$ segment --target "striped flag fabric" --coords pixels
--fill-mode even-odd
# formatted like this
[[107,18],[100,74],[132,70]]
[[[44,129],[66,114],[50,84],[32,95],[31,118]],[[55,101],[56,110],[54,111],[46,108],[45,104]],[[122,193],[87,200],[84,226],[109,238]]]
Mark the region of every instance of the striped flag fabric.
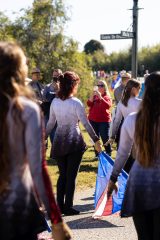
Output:
[[112,81],[111,86],[112,91],[113,90],[119,86],[121,82],[121,74],[119,73],[116,80]]
[[102,152],[99,155],[98,173],[97,175],[95,193],[95,209],[94,213],[92,217],[95,218],[106,216],[113,214],[121,210],[122,203],[124,195],[126,185],[127,181],[128,175],[123,169],[118,179],[118,192],[113,191],[113,192],[112,196],[108,199],[107,198],[107,193],[108,185],[112,171],[114,163],[114,162],[106,153]]

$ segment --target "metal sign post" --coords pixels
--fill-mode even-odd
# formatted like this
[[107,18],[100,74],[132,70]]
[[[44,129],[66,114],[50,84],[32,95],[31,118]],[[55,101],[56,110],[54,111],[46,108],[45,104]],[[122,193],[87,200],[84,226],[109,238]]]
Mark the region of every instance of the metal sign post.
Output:
[[121,33],[119,34],[101,34],[100,37],[101,40],[110,40],[127,39],[132,39],[132,77],[137,78],[137,71],[138,63],[137,58],[138,40],[138,0],[133,0],[134,2],[133,9],[133,31],[131,32],[125,31],[121,31]]
[[138,0],[134,0],[133,11],[133,31],[135,34],[135,38],[133,38],[132,43],[132,76],[133,78],[137,78],[137,74],[138,62],[137,57],[138,41]]

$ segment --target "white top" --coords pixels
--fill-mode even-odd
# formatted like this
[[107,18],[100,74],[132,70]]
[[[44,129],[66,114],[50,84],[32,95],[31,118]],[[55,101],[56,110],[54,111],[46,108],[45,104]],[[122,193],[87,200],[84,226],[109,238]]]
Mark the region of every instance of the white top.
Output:
[[116,157],[113,168],[112,175],[116,180],[117,178],[125,164],[131,152],[133,144],[135,129],[135,123],[137,114],[135,112],[130,114],[126,117],[121,130],[120,142]]
[[133,112],[137,112],[139,110],[141,102],[142,102],[142,100],[136,97],[132,97],[128,100],[128,104],[127,107],[120,101],[117,106],[115,116],[113,120],[113,124],[112,128],[111,137],[112,138],[114,139],[116,135],[121,122],[123,118],[125,119],[129,114]]
[[54,138],[53,143],[52,151],[54,156],[62,156],[67,154],[73,152],[86,149],[85,148],[85,143],[81,134],[79,126],[79,121],[82,121],[81,122],[92,139],[95,142],[99,139],[95,133],[87,118],[84,107],[82,103],[79,99],[75,97],[72,97],[65,100],[61,100],[60,98],[54,98],[51,104],[50,111],[50,115],[49,120],[47,124],[46,131],[47,135],[49,134],[54,127],[57,122],[57,126]]

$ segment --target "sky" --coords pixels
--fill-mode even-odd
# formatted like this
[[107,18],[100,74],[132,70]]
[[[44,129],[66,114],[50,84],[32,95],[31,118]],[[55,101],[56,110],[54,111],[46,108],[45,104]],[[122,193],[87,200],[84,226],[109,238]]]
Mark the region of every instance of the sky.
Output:
[[[110,54],[111,52],[116,51],[124,50],[130,47],[132,43],[132,39],[122,40],[100,40],[100,34],[120,33],[120,31],[132,31],[131,27],[132,23],[132,10],[128,10],[133,8],[133,0],[64,0],[64,2],[69,8],[68,13],[70,20],[65,27],[65,34],[71,37],[75,40],[79,42],[79,51],[83,50],[85,44],[92,39],[100,41],[104,45],[106,53]],[[138,25],[138,43],[139,49],[143,47],[152,46],[160,43],[160,29],[159,31],[160,16],[159,12],[160,6],[160,0],[138,0],[138,6],[143,9],[139,10]],[[10,17],[13,18],[14,16],[12,13],[13,11],[18,12],[22,8],[28,7],[32,5],[33,0],[0,0],[0,11],[2,11]]]

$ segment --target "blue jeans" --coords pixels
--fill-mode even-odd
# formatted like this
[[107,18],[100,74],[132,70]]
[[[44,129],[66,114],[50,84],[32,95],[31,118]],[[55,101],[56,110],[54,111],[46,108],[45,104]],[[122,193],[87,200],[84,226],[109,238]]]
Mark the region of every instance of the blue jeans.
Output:
[[[89,120],[91,125],[92,125],[93,128],[98,137],[101,137],[103,144],[107,142],[109,138],[109,132],[110,126],[110,122],[97,122]],[[105,145],[105,150],[108,155],[111,155],[111,146],[110,144],[106,146]]]

